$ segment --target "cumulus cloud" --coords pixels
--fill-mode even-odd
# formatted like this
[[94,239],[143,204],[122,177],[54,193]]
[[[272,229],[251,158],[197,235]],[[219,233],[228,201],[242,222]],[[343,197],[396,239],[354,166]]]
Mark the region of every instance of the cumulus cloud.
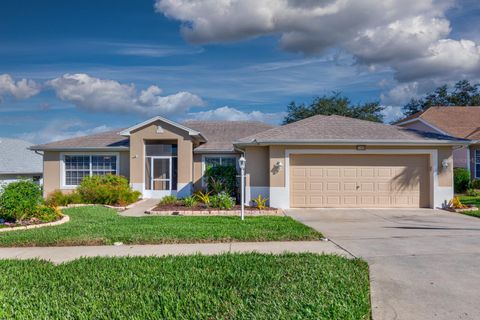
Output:
[[189,113],[188,115],[190,119],[201,120],[209,120],[214,121],[218,120],[233,121],[241,121],[252,120],[275,124],[279,124],[283,119],[286,114],[285,112],[269,113],[265,113],[260,111],[244,112],[240,110],[228,106],[224,106],[219,108],[201,112]]
[[24,133],[18,136],[19,138],[33,143],[40,144],[77,137],[99,133],[111,130],[113,129],[105,125],[90,127],[84,122],[80,120],[72,120],[58,119],[50,122],[44,127],[36,131]]
[[32,97],[40,92],[40,86],[34,80],[23,79],[16,81],[8,74],[0,74],[0,100],[5,95],[10,95],[18,99],[26,99]]
[[66,74],[61,77],[48,81],[47,85],[53,88],[59,98],[65,101],[69,101],[79,108],[91,111],[114,112],[133,112],[148,116],[157,115],[176,115],[185,113],[192,107],[204,106],[205,102],[198,96],[188,92],[180,92],[170,95],[162,95],[162,90],[156,86],[152,86],[139,92],[133,84],[123,84],[114,80],[94,78],[87,74]]
[[479,45],[473,41],[464,39],[456,40],[448,38],[451,31],[450,23],[444,13],[457,3],[453,0],[413,0],[391,1],[365,0],[231,0],[227,1],[207,0],[202,1],[180,0],[156,0],[155,7],[157,11],[182,22],[181,32],[187,40],[193,43],[209,43],[233,41],[267,35],[278,35],[281,47],[287,51],[304,53],[308,55],[319,54],[330,48],[339,48],[352,54],[359,63],[369,65],[373,71],[378,67],[390,67],[395,73],[395,78],[401,82],[409,82],[430,77],[445,77],[451,79],[455,77],[480,77],[480,56]]

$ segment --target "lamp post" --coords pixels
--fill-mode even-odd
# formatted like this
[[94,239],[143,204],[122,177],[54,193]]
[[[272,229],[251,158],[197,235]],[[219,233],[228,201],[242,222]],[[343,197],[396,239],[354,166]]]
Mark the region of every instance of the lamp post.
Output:
[[245,173],[246,159],[242,156],[239,160],[239,166],[241,170],[241,220],[244,220],[244,212],[245,186]]

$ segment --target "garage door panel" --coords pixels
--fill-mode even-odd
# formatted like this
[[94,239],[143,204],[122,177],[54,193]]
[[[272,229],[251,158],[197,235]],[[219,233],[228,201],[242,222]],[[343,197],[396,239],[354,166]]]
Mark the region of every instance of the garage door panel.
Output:
[[427,155],[291,155],[290,177],[291,181],[291,207],[297,207],[429,207],[429,163]]

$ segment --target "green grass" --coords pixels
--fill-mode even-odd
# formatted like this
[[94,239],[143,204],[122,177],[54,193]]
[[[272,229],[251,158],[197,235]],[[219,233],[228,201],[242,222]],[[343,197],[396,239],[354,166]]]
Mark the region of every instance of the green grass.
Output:
[[0,318],[6,319],[211,319],[370,319],[369,283],[368,266],[363,260],[350,260],[339,256],[306,254],[265,255],[252,253],[209,256],[110,258],[87,258],[55,266],[48,262],[36,260],[0,260]]
[[480,207],[480,197],[464,196],[459,196],[460,201],[464,204],[469,205],[473,205],[479,207]]
[[313,240],[321,238],[321,234],[289,217],[264,216],[260,217],[246,217],[245,221],[241,221],[239,217],[223,217],[217,216],[211,217],[171,216],[125,217],[121,216],[113,210],[102,207],[82,207],[63,210],[70,216],[70,222],[61,225],[28,230],[15,231],[0,233],[0,246],[57,246],[80,245],[108,245],[118,241],[128,244],[184,243],[195,242],[263,241],[304,240]]

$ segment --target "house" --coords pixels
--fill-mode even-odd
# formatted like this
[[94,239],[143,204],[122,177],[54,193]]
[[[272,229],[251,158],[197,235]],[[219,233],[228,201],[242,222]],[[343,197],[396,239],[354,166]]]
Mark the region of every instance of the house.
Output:
[[468,146],[457,147],[453,152],[454,167],[460,167],[468,169],[471,173],[472,179],[480,179],[480,107],[471,107],[456,106],[452,107],[431,107],[424,111],[415,114],[398,121],[394,124],[407,128],[442,134],[460,138],[472,140],[472,143]]
[[11,182],[17,181],[20,179],[30,179],[36,182],[41,183],[43,173],[42,162],[42,156],[30,150],[31,143],[23,140],[6,138],[0,138],[0,187]]
[[128,178],[133,188],[140,191],[147,198],[160,198],[166,195],[173,194],[183,197],[202,187],[202,177],[206,164],[234,165],[242,154],[246,157],[246,201],[260,194],[270,199],[270,205],[281,208],[300,207],[438,207],[453,197],[452,149],[469,143],[465,140],[435,133],[412,130],[400,127],[338,116],[323,116],[319,115],[279,127],[274,127],[258,122],[217,122],[193,121],[180,124],[159,116],[125,129],[34,146],[30,149],[44,153],[44,187],[45,195],[57,189],[68,191],[76,187],[84,176],[110,173],[123,175]]

